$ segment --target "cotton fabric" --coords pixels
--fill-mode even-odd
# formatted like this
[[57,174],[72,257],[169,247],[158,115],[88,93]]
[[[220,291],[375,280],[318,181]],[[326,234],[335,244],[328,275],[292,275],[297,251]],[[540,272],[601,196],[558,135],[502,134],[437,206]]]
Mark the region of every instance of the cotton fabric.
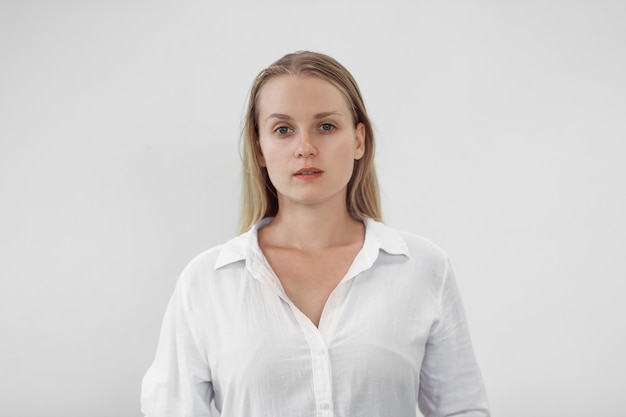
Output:
[[457,416],[486,417],[490,415],[480,371],[475,359],[461,300],[448,257],[443,251],[424,238],[395,230],[379,222],[367,219],[364,243],[348,271],[328,299],[317,327],[290,301],[258,245],[257,231],[273,219],[267,218],[249,231],[199,255],[187,266],[178,280],[165,314],[156,356],[142,383],[142,410],[146,417],[211,417],[210,402],[214,401],[222,417],[413,417],[417,415],[417,405],[425,417]]

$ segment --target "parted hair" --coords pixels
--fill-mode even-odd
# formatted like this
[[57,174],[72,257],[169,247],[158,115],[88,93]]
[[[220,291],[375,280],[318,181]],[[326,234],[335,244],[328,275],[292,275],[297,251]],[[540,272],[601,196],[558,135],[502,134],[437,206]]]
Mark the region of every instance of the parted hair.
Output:
[[355,160],[353,173],[347,187],[346,207],[352,217],[358,220],[370,219],[382,220],[378,182],[374,165],[375,143],[372,125],[367,113],[358,85],[347,69],[336,60],[324,54],[307,51],[299,51],[284,56],[259,73],[251,87],[242,134],[242,151],[243,173],[242,204],[239,225],[239,233],[244,232],[264,217],[275,216],[278,211],[278,200],[275,187],[271,182],[266,168],[261,165],[259,158],[259,126],[258,121],[260,92],[270,78],[283,75],[317,77],[330,83],[339,89],[347,101],[352,113],[354,124],[363,123],[365,130],[365,153],[359,160]]

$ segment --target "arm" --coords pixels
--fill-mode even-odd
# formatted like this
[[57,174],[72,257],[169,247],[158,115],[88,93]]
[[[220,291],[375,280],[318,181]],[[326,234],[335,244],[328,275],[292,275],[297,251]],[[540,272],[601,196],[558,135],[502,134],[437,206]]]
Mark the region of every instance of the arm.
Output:
[[213,396],[209,367],[206,356],[201,347],[196,329],[192,320],[190,309],[183,290],[183,280],[180,279],[170,300],[166,311],[162,326],[155,360],[144,377],[142,384],[141,404],[143,413],[147,417],[211,417],[210,402]]
[[445,271],[439,296],[439,319],[434,323],[426,345],[425,354],[420,374],[420,385],[418,398],[420,411],[427,417],[461,416],[466,417],[490,417],[485,391],[479,368],[475,359],[462,302],[451,267],[448,261]]

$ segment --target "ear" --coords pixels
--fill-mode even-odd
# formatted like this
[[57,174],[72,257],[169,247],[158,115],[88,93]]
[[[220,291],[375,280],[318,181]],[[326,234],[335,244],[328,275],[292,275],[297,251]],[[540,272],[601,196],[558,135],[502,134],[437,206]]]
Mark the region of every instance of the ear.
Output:
[[266,162],[260,145],[260,141],[257,139],[255,143],[256,145],[256,151],[257,151],[256,155],[258,162],[261,167],[266,167]]
[[358,160],[362,158],[365,152],[365,127],[363,123],[359,122],[355,129],[356,148],[355,146],[355,160]]

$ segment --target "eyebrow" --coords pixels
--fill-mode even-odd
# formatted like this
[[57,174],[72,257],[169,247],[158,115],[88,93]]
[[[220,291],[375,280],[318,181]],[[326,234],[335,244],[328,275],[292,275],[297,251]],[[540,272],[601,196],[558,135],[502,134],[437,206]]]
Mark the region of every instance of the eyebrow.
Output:
[[[338,116],[343,117],[343,116],[340,112],[334,111],[326,111],[328,112],[323,112],[315,114],[314,117],[316,119],[321,119],[325,118],[329,116]],[[288,115],[279,113],[272,113],[265,119],[268,120],[274,118],[284,120],[292,120],[292,117]]]

